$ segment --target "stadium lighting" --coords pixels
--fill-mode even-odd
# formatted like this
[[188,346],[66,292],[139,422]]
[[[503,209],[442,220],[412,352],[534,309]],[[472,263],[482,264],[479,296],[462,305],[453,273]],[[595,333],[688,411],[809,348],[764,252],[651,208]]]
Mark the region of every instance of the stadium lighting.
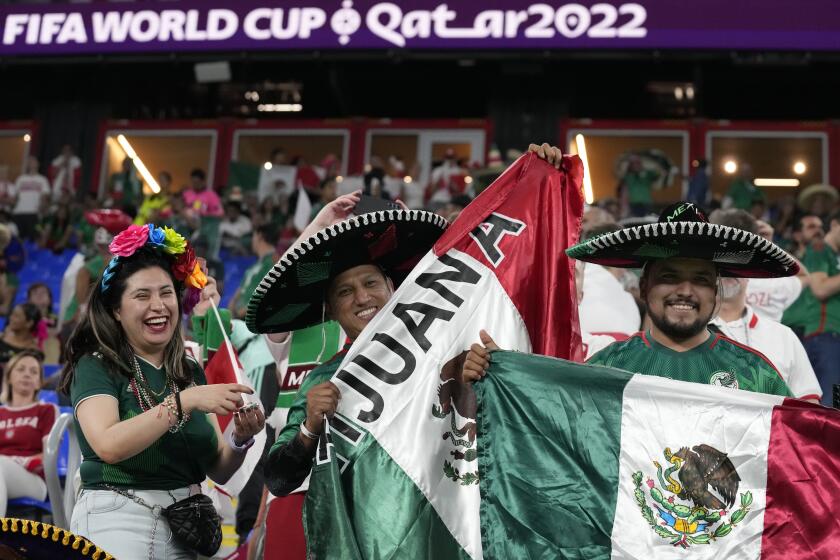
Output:
[[256,107],[258,112],[298,112],[302,111],[302,105],[298,103],[279,103],[275,104],[260,104]]
[[584,136],[581,134],[577,134],[575,138],[578,154],[583,162],[584,172],[583,183],[585,200],[587,204],[592,204],[594,201],[594,196],[585,142]]
[[159,185],[135,151],[127,139],[123,134],[118,134],[117,139],[119,144],[125,152],[128,157],[132,159],[135,166],[144,180],[155,194],[159,193],[161,189]]
[[29,133],[25,133],[23,136],[23,141],[27,143],[31,141],[31,136]]
[[464,178],[465,185],[466,184],[471,184],[473,181],[472,177],[468,176]]
[[272,168],[272,163],[267,161],[268,162],[265,162],[263,167],[264,167],[265,170],[271,170]]
[[343,180],[343,176],[339,175],[335,177],[336,184],[337,183],[341,183]]
[[773,178],[756,178],[754,181],[755,186],[762,187],[797,187],[801,184],[799,179]]
[[407,184],[411,183],[413,179],[412,178],[412,177],[407,175],[407,176],[404,177],[403,182]]
[[729,174],[734,174],[737,170],[737,163],[733,160],[728,160],[724,162],[724,166],[723,167],[725,172]]
[[807,168],[806,164],[802,161],[796,161],[793,166],[793,170],[795,174],[799,175],[803,175],[807,170]]

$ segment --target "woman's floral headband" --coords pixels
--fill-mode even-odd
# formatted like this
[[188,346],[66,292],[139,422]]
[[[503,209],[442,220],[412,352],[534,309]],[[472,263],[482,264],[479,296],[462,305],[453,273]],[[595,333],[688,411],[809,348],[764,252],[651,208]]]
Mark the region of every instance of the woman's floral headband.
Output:
[[110,287],[111,282],[116,273],[121,260],[131,256],[141,247],[146,246],[163,251],[166,254],[175,257],[171,269],[176,280],[183,282],[187,285],[188,289],[184,304],[184,311],[188,314],[199,300],[200,292],[207,283],[207,277],[203,272],[197,260],[193,249],[185,238],[169,227],[160,228],[152,224],[140,225],[132,225],[115,236],[108,249],[114,256],[103,273],[101,283],[101,290],[104,294]]

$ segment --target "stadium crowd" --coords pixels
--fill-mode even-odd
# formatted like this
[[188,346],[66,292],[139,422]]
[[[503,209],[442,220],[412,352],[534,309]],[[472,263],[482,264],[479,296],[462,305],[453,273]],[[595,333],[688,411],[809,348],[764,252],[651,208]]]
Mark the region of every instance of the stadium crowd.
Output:
[[[519,154],[509,153],[506,162],[495,149],[486,167],[478,168],[449,152],[435,163],[427,186],[403,180],[412,172],[388,153],[372,157],[362,177],[339,177],[340,162],[330,155],[317,165],[286,156],[295,146],[274,149],[256,190],[232,184],[213,189],[201,167],[192,171],[187,185],[173,185],[170,172],[157,170],[160,193],[147,192],[130,157],[109,179],[103,198],[95,196],[81,184],[82,163],[69,145],[45,169],[35,157],[28,157],[24,171],[13,182],[7,169],[0,169],[0,247],[4,250],[0,280],[0,312],[6,319],[0,343],[2,374],[0,427],[22,426],[0,443],[0,515],[18,498],[46,499],[41,442],[57,418],[56,406],[38,401],[39,390],[55,389],[60,375],[45,376],[45,365],[59,364],[70,371],[97,370],[88,360],[80,363],[79,333],[90,328],[91,306],[96,305],[103,274],[109,274],[113,237],[129,224],[167,226],[190,243],[197,257],[205,259],[204,272],[211,278],[195,311],[183,323],[183,340],[197,343],[199,362],[222,343],[210,335],[207,300],[226,301],[231,340],[265,412],[267,440],[260,463],[234,503],[224,494],[215,495],[216,505],[235,527],[239,546],[273,545],[265,526],[289,521],[271,516],[271,500],[261,464],[286,423],[285,413],[305,376],[291,370],[288,338],[256,335],[245,327],[251,294],[294,241],[349,215],[361,194],[436,213],[450,222]],[[700,160],[685,180],[684,198],[703,210],[711,223],[738,228],[776,242],[800,262],[799,275],[783,278],[721,278],[714,317],[708,328],[764,354],[796,397],[831,406],[832,386],[840,383],[840,232],[840,196],[831,185],[814,185],[771,201],[761,187],[756,187],[746,165],[725,193],[710,193],[707,169],[710,164]],[[581,327],[586,357],[651,326],[640,284],[641,271],[578,262],[576,269]],[[581,230],[581,241],[630,226],[657,223],[660,208],[652,203],[653,175],[631,162],[613,197],[585,207]],[[31,251],[74,254],[59,290],[41,281],[22,285],[19,278]],[[77,419],[85,430],[84,453],[101,452],[106,426],[97,428],[90,415],[117,414],[99,404]],[[326,362],[353,333],[336,329],[333,341],[322,341],[319,329],[313,363]],[[223,483],[242,460],[226,451],[221,459],[200,472]],[[193,415],[225,408],[205,394],[180,387]],[[248,265],[233,285],[225,285],[225,269],[232,259],[245,259]],[[252,416],[231,448],[238,449],[262,424]],[[77,395],[60,397],[60,404],[77,406],[97,390],[86,388]],[[296,168],[295,183],[270,169]],[[170,488],[146,487],[145,500]],[[131,451],[114,448],[114,460],[132,456]],[[152,358],[141,365],[147,376],[153,375]],[[174,425],[160,424],[159,437]],[[95,493],[80,497],[93,504]],[[197,442],[208,434],[190,434]],[[84,532],[86,520],[73,526]],[[142,468],[129,475],[142,478]]]

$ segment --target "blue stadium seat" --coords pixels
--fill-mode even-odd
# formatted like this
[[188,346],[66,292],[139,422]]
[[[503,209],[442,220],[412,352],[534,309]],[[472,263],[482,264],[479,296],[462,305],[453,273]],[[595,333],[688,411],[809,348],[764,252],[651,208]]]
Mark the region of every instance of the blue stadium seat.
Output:
[[58,395],[56,391],[48,390],[40,390],[38,396],[40,400],[46,403],[49,403],[57,405],[59,404]]
[[62,367],[60,364],[44,364],[44,374],[45,380],[57,374],[61,371]]

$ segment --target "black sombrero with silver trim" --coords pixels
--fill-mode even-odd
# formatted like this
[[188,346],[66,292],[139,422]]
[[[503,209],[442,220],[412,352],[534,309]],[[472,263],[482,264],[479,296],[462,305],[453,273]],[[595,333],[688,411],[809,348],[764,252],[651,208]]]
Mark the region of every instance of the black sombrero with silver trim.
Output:
[[656,223],[631,227],[589,239],[566,250],[568,256],[575,259],[613,267],[628,268],[640,268],[650,261],[676,257],[708,260],[716,263],[721,276],[759,278],[793,276],[799,271],[799,266],[795,259],[775,244],[755,234],[735,228],[709,223],[703,213],[693,203],[681,202],[668,207],[660,216]]
[[374,264],[382,268],[397,286],[401,282],[444,232],[448,223],[443,217],[426,211],[408,210],[384,210],[355,216],[324,229],[292,247],[265,276],[250,299],[245,320],[248,328],[255,333],[289,332],[323,322],[323,302],[329,282],[344,270],[363,264]]
[[47,560],[62,559],[113,560],[114,557],[103,550],[90,541],[69,531],[44,523],[28,520],[9,518],[1,518],[0,523],[0,558],[7,559]]

